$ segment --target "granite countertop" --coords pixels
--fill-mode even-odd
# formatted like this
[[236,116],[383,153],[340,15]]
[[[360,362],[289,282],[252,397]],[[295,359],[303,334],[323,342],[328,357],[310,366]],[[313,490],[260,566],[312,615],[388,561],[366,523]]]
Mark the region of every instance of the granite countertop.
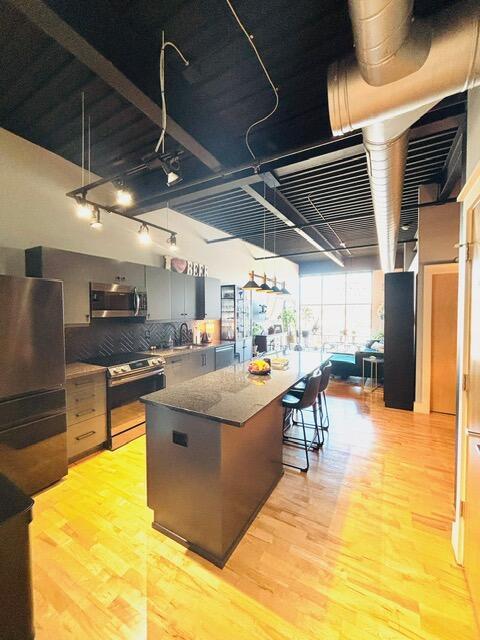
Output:
[[284,370],[273,370],[269,376],[252,375],[248,371],[248,362],[233,365],[195,378],[145,396],[141,400],[146,404],[157,406],[165,406],[177,411],[183,412],[240,427],[257,413],[278,397],[286,393],[291,386],[328,359],[330,354],[318,351],[316,352],[290,352],[287,357],[289,358],[289,367]]
[[74,362],[66,365],[66,378],[67,380],[87,375],[92,375],[97,373],[106,372],[106,367],[99,366],[80,362]]
[[226,345],[230,345],[234,346],[234,342],[230,341],[224,341],[215,341],[198,345],[193,345],[192,348],[181,349],[167,348],[157,348],[144,352],[149,355],[156,355],[164,357],[166,359],[168,359],[175,356],[179,356],[194,353],[194,352],[203,350],[210,349],[220,346]]

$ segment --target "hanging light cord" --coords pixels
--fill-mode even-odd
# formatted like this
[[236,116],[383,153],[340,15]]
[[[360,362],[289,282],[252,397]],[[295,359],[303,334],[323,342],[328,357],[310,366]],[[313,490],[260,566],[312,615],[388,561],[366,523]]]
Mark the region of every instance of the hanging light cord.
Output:
[[186,66],[188,66],[189,62],[175,44],[169,41],[165,42],[164,37],[164,33],[162,30],[162,42],[160,54],[159,74],[161,94],[162,116],[162,130],[159,139],[155,148],[157,154],[161,146],[164,153],[164,142],[167,125],[167,108],[165,92],[165,50],[169,45],[176,51]]
[[329,228],[337,238],[342,248],[340,250],[347,251],[350,256],[352,255],[350,250],[345,247],[345,244],[335,230],[331,225],[312,200],[311,195],[308,195],[307,198],[311,205],[316,211],[320,216],[322,220],[326,223]]
[[256,157],[249,143],[249,135],[254,128],[271,117],[276,111],[279,105],[279,97],[277,88],[273,82],[271,77],[253,40],[254,36],[248,33],[246,29],[235,10],[230,0],[226,0],[226,2],[253,50],[270,85],[271,86],[275,96],[275,104],[272,110],[268,114],[251,124],[248,128],[245,134],[245,143],[250,153],[255,161]]

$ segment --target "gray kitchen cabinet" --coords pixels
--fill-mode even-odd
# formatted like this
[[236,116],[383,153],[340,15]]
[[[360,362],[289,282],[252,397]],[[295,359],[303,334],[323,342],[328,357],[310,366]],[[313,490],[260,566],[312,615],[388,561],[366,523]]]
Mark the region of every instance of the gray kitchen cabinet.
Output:
[[192,320],[196,319],[196,277],[178,273],[171,271],[171,319],[182,321]]
[[90,281],[107,284],[116,283],[132,286],[145,287],[145,266],[140,264],[120,261],[101,257],[91,256],[90,267]]
[[215,354],[214,349],[204,349],[204,350],[192,353],[191,356],[191,369],[193,374],[192,377],[199,376],[211,372],[215,370]]
[[34,247],[25,251],[27,276],[60,279],[64,284],[64,323],[68,325],[75,325],[90,324],[90,282],[106,283],[117,283],[145,288],[145,265],[126,262],[95,256],[45,247]]
[[67,431],[67,453],[69,461],[75,460],[85,455],[95,449],[102,448],[107,440],[106,399],[106,391],[105,374],[102,372],[83,376],[67,380],[66,387]]
[[213,371],[215,370],[215,348],[210,348],[181,354],[172,356],[166,359],[165,372],[166,382],[166,386],[169,387]]
[[202,277],[200,278],[196,278],[196,315],[197,319],[220,319],[221,315],[221,285],[220,280],[208,277]]
[[171,272],[163,268],[147,266],[146,271],[147,304],[148,308],[147,318],[150,320],[164,320],[169,321],[172,317],[171,282]]
[[36,247],[25,250],[26,276],[59,279],[63,281],[64,295],[64,324],[73,325],[90,324],[90,295],[89,291],[90,273],[89,269],[91,256],[74,252],[52,249],[45,247]]

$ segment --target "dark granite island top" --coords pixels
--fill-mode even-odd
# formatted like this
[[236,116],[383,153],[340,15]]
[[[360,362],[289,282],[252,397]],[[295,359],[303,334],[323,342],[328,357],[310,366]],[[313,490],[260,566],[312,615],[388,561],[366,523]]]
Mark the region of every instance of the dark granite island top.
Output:
[[198,416],[226,424],[241,427],[271,402],[284,394],[287,390],[304,376],[328,360],[330,353],[318,351],[307,352],[302,351],[288,353],[289,367],[285,370],[272,370],[271,374],[266,376],[253,375],[248,372],[248,362],[233,365],[173,386],[169,388],[167,378],[167,388],[142,397],[142,401],[147,404],[167,407],[173,410]]
[[317,352],[292,352],[289,356],[289,369],[273,370],[270,376],[253,376],[247,372],[248,363],[228,367],[170,387],[158,392],[145,396],[142,400],[146,405],[147,474],[147,501],[154,514],[153,527],[222,568],[283,474],[283,409],[280,400],[290,386],[328,359],[328,355]]

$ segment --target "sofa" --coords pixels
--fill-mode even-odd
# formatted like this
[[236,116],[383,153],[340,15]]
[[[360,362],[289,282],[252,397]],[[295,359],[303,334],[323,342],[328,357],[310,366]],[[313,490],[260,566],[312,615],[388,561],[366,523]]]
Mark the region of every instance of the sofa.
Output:
[[[332,364],[332,375],[337,376],[343,379],[346,379],[352,376],[362,377],[362,366],[363,358],[368,358],[374,355],[379,358],[383,358],[383,352],[366,346],[353,354],[343,353],[332,353],[330,360]],[[378,364],[378,374],[379,380],[383,380],[383,364]],[[365,375],[370,376],[370,366],[365,362]]]

